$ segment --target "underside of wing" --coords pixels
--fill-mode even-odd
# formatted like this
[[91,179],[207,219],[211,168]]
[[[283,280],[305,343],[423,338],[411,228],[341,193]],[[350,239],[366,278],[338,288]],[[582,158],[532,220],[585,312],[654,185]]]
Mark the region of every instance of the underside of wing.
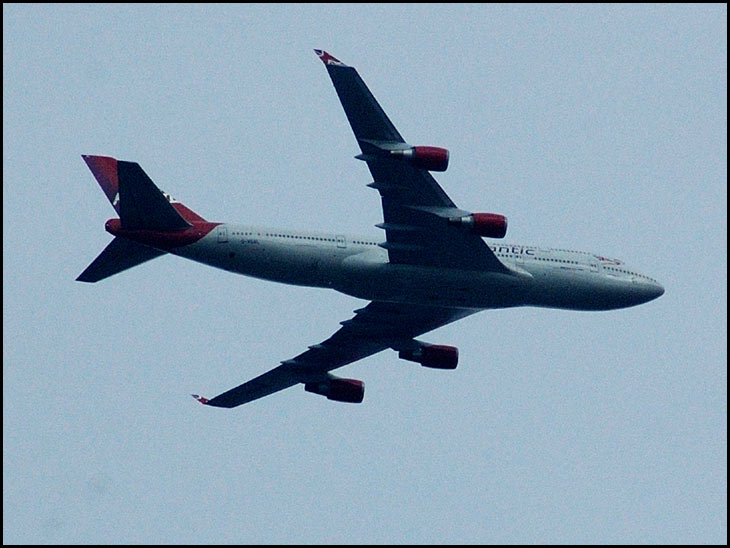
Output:
[[194,394],[193,396],[202,403],[217,407],[232,408],[269,395],[292,386],[300,382],[287,367],[279,366],[239,386],[219,395],[212,399],[208,399]]
[[414,340],[417,336],[477,312],[470,310],[377,302],[373,302],[363,308],[355,311],[354,317],[341,323],[342,327],[327,340],[312,346],[306,351],[258,377],[209,400],[196,395],[199,401],[211,406],[231,408],[255,400],[300,383],[309,391],[321,394],[338,401],[361,402],[363,393],[362,382],[351,379],[340,379],[331,375],[330,371],[390,348],[399,351],[402,358],[420,362],[420,353],[425,348],[437,353],[439,348]]
[[387,241],[380,245],[387,249],[391,263],[505,272],[509,271],[494,254],[478,234],[465,229],[461,219],[469,219],[470,213],[457,207],[428,171],[444,171],[448,163],[448,151],[435,147],[415,147],[406,143],[354,68],[346,65],[326,52],[315,50],[325,65],[362,152],[357,158],[366,162],[374,180],[369,186],[378,190],[381,196],[384,222],[376,226],[385,230]]

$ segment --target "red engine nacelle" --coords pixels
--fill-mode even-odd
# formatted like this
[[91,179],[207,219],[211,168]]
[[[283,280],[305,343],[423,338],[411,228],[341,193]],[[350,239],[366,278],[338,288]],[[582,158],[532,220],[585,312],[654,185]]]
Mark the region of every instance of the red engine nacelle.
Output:
[[392,155],[402,158],[410,163],[415,167],[428,170],[441,172],[446,171],[449,161],[449,151],[443,148],[430,146],[415,146],[408,149],[390,151]]
[[359,380],[333,377],[325,381],[321,382],[305,383],[305,391],[314,393],[326,396],[330,400],[351,403],[362,403],[364,396],[364,382]]
[[419,363],[425,367],[440,369],[456,369],[458,362],[458,349],[454,347],[445,345],[434,345],[421,343],[419,347],[413,350],[401,350],[398,358]]
[[502,238],[506,235],[507,227],[507,220],[505,216],[497,214],[487,213],[474,213],[464,217],[457,217],[449,219],[450,224],[466,226],[473,232],[483,237],[494,238]]

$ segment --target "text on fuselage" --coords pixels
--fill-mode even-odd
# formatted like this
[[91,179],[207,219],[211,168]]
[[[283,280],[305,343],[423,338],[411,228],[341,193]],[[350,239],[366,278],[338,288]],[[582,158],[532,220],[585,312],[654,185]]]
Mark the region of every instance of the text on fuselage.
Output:
[[489,245],[490,249],[495,253],[504,253],[516,255],[522,255],[535,256],[536,248],[517,245]]

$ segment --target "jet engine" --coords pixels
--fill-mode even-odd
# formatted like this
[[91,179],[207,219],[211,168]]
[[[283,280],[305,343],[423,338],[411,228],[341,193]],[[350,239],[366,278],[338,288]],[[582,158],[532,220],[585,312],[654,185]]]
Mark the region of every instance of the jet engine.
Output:
[[453,225],[466,227],[479,236],[491,238],[502,238],[506,235],[507,227],[507,218],[502,215],[490,213],[475,213],[462,217],[454,217],[449,219],[449,223]]
[[305,391],[325,396],[330,400],[351,403],[362,403],[364,396],[364,383],[360,380],[341,378],[329,376],[329,378],[320,382],[315,382],[305,383]]
[[447,170],[449,159],[449,151],[443,148],[430,146],[414,146],[407,149],[398,149],[389,151],[391,155],[402,159],[408,162],[415,167],[432,171],[442,172]]
[[403,350],[399,350],[399,358],[402,359],[419,363],[425,367],[440,369],[456,369],[458,361],[458,349],[454,347],[445,345],[435,345],[424,343],[419,343],[415,349]]

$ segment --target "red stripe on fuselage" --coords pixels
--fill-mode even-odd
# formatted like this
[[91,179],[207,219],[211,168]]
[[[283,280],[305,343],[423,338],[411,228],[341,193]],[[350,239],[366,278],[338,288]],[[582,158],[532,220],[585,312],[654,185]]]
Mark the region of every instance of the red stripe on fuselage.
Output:
[[207,235],[217,226],[222,223],[200,222],[194,222],[192,227],[182,230],[155,231],[151,230],[126,230],[121,228],[121,223],[120,219],[111,219],[106,222],[105,226],[105,230],[115,236],[123,237],[146,245],[160,249],[167,250],[192,244],[198,241]]

